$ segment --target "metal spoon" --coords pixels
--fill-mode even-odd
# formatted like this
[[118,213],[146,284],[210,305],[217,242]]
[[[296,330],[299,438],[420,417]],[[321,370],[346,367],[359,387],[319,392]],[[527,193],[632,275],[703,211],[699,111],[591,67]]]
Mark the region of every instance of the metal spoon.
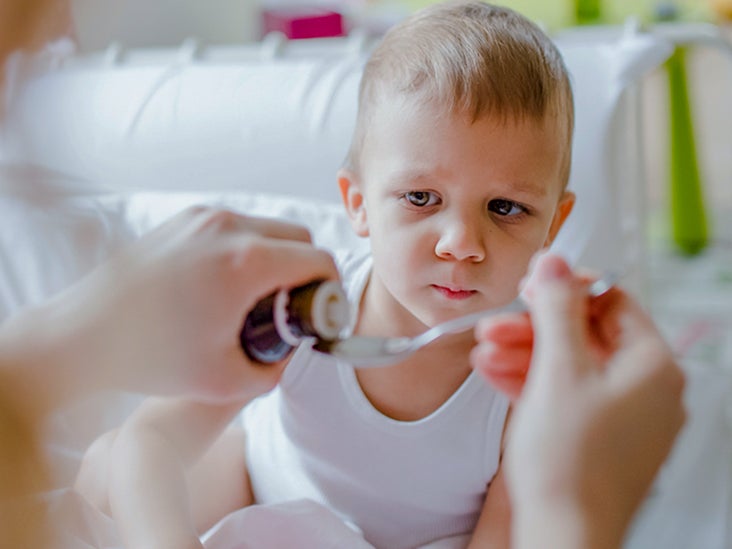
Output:
[[[316,340],[313,346],[314,350],[339,358],[358,368],[366,368],[388,366],[400,361],[444,335],[460,333],[472,328],[482,318],[499,314],[527,311],[527,307],[520,296],[507,305],[494,309],[476,312],[439,324],[414,337],[394,337],[352,336],[331,341]],[[620,277],[616,272],[607,272],[588,287],[588,296],[597,297],[605,293],[614,285]]]

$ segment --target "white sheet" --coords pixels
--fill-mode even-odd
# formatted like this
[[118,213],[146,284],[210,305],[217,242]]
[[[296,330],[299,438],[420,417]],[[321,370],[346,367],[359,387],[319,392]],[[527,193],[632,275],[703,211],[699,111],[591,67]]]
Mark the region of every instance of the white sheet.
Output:
[[[332,511],[317,503],[307,500],[299,500],[280,504],[251,506],[232,513],[225,517],[200,539],[208,549],[374,549],[373,545],[364,540],[358,530],[343,523]],[[111,519],[90,506],[87,502],[71,489],[57,491],[49,495],[52,510],[59,523],[59,536],[63,549],[123,549],[118,530]],[[438,540],[416,549],[463,549],[469,541],[469,536],[463,535]]]

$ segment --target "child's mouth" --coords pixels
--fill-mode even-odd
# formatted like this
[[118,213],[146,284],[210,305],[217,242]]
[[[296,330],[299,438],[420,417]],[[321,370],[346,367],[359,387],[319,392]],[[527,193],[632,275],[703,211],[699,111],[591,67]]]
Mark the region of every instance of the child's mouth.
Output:
[[466,299],[472,296],[478,292],[474,290],[452,289],[447,287],[436,285],[432,285],[439,293],[449,299],[456,300],[461,300]]

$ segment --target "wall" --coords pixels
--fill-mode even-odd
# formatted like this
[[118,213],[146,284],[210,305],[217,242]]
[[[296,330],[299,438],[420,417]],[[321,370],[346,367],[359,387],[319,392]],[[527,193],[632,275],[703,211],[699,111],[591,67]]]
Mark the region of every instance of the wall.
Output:
[[188,37],[195,37],[210,43],[239,43],[255,40],[259,35],[257,0],[71,0],[77,36],[82,50],[88,51],[106,47],[112,41],[119,41],[124,46],[167,46],[179,44]]

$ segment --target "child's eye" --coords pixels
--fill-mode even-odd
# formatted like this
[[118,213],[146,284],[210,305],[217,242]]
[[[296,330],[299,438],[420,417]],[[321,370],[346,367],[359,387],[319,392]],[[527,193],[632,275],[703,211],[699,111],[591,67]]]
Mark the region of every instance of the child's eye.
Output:
[[403,195],[409,203],[415,206],[420,207],[430,206],[438,203],[438,199],[434,193],[427,191],[411,191],[407,192]]
[[511,217],[526,213],[527,209],[519,204],[510,200],[502,199],[494,199],[489,202],[488,206],[488,210],[501,216]]

